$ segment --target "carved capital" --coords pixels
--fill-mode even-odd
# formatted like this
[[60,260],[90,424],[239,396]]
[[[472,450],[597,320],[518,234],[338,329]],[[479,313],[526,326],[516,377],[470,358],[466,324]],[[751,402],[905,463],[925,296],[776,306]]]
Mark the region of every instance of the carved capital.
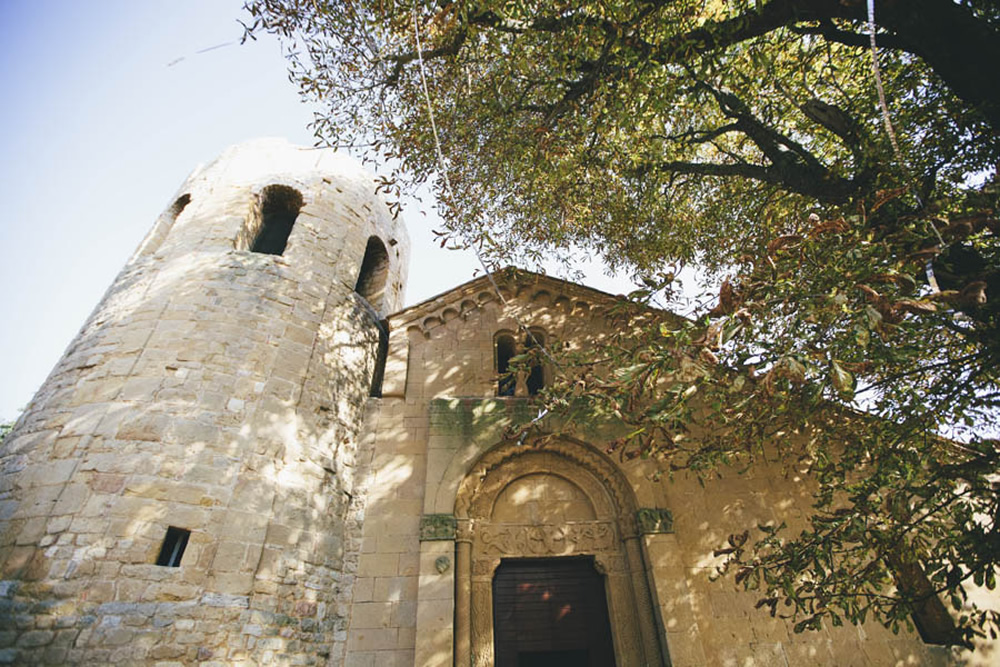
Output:
[[673,519],[672,514],[669,509],[655,508],[639,508],[636,513],[636,521],[638,525],[639,532],[644,534],[673,533]]
[[471,543],[475,534],[476,530],[475,522],[468,519],[458,519],[456,533],[456,541],[462,543]]
[[431,541],[452,540],[456,539],[456,535],[457,521],[453,514],[428,514],[421,517],[419,532],[419,541]]

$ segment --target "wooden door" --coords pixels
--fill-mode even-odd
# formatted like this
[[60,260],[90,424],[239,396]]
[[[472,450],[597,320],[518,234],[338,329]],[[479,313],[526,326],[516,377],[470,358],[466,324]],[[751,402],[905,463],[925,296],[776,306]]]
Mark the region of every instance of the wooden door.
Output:
[[593,558],[567,558],[545,559],[504,559],[497,569],[493,583],[495,667],[609,667],[615,664],[603,577],[594,569]]

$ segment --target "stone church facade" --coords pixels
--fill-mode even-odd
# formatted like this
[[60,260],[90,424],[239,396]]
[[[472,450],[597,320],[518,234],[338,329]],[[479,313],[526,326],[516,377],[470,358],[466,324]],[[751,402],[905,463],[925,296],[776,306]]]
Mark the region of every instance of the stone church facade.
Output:
[[807,478],[765,465],[702,487],[694,479],[659,479],[655,460],[609,458],[604,443],[616,434],[598,427],[539,444],[510,436],[509,428],[538,414],[533,394],[552,378],[545,364],[508,381],[499,377],[511,357],[535,345],[585,348],[612,330],[608,315],[618,298],[579,285],[524,272],[472,280],[432,299],[401,310],[408,246],[405,229],[374,194],[372,178],[335,154],[264,140],[235,147],[189,177],[48,378],[0,450],[0,664],[328,664],[355,667],[589,665],[830,665],[991,664],[999,658],[990,645],[967,654],[926,643],[914,632],[893,633],[874,623],[795,634],[790,621],[754,608],[757,596],[711,580],[720,562],[711,552],[746,525],[775,521],[801,528],[811,505]]

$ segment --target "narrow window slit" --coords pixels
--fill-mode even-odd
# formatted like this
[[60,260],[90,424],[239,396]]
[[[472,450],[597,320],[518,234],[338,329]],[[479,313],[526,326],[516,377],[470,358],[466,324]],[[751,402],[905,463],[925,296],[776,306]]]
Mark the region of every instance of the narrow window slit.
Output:
[[191,531],[186,529],[170,526],[167,531],[157,559],[156,564],[160,566],[173,567],[179,567],[190,536]]
[[378,323],[379,336],[376,360],[375,366],[373,372],[369,396],[378,398],[382,397],[382,389],[388,349],[388,320],[383,320]]

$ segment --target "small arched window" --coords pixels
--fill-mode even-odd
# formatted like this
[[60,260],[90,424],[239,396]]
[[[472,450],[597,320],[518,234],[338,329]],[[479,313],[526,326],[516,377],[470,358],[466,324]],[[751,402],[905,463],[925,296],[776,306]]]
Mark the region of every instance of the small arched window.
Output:
[[510,372],[510,362],[516,352],[516,344],[513,334],[502,332],[495,335],[495,363],[498,379],[497,396],[515,396],[516,378],[514,374]]
[[368,240],[358,279],[354,290],[364,298],[377,310],[381,307],[382,299],[388,275],[389,259],[384,243],[377,237],[372,235]]
[[256,231],[253,242],[249,245],[252,252],[276,255],[282,255],[285,249],[295,221],[303,204],[302,194],[292,188],[280,185],[271,185],[264,188],[260,195],[259,207],[257,212]]
[[542,360],[543,349],[545,345],[545,337],[542,331],[535,329],[531,329],[525,338],[524,345],[525,352],[529,357],[531,364],[530,371],[526,380],[527,390],[529,395],[537,395],[545,384],[545,375]]
[[171,223],[175,221],[191,201],[191,197],[190,193],[185,193],[176,200],[168,210],[167,214],[171,221]]

